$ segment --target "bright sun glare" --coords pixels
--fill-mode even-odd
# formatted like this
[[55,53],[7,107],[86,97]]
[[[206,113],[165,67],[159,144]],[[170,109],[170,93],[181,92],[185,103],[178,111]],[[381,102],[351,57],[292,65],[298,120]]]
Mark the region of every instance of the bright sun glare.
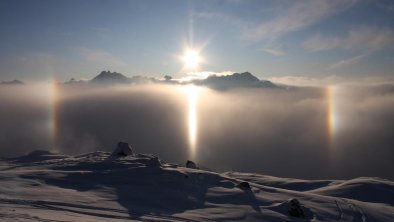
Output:
[[201,58],[198,51],[188,49],[184,54],[182,60],[183,58],[184,66],[187,70],[188,69],[194,70],[198,68],[200,61],[201,63]]

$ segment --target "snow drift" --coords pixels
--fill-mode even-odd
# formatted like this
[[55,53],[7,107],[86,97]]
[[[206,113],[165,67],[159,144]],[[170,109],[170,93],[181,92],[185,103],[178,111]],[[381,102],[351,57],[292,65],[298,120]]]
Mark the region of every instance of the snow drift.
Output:
[[280,178],[248,173],[229,172],[220,174],[215,172],[182,167],[173,163],[166,163],[155,156],[146,154],[122,155],[111,159],[111,153],[98,151],[74,156],[67,156],[49,152],[37,151],[17,158],[1,159],[0,164],[0,217],[6,221],[121,221],[129,220],[142,221],[305,221],[389,221],[394,219],[394,182],[377,178],[359,178],[347,181],[321,180],[317,181]]

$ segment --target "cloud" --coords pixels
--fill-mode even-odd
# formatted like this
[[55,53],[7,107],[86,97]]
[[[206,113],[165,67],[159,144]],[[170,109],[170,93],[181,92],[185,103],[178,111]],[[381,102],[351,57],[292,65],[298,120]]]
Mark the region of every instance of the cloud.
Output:
[[342,60],[330,66],[330,68],[336,69],[337,68],[341,68],[347,66],[356,64],[361,60],[369,55],[369,53],[364,53],[360,55],[359,55],[349,58]]
[[256,27],[250,28],[246,31],[245,35],[246,37],[255,41],[266,41],[271,42],[291,32],[299,31],[315,24],[335,13],[339,11],[344,10],[352,6],[357,1],[351,0],[347,1],[337,0],[314,0],[312,1],[294,1],[293,5],[292,5],[282,12],[276,17],[271,20],[262,23]]
[[394,35],[393,31],[387,28],[369,27],[360,27],[362,28],[353,29],[349,31],[345,37],[333,36],[328,36],[316,35],[311,37],[304,41],[301,45],[308,51],[313,51],[311,52],[319,51],[332,50],[330,49],[340,48],[349,50],[354,49],[367,49],[374,50],[383,48],[392,44]]
[[284,50],[270,48],[267,48],[263,49],[263,51],[274,56],[283,56],[287,54]]
[[364,26],[356,29],[352,29],[349,33],[347,37],[343,42],[343,47],[347,49],[358,49],[377,50],[386,47],[391,47],[394,43],[394,33],[392,29],[385,27],[368,26]]
[[[381,153],[394,154],[389,144],[394,142],[383,128],[389,128],[394,119],[388,113],[394,109],[393,105],[385,105],[394,98],[394,86],[389,86],[367,87],[337,87],[334,100],[336,104],[336,115],[340,121],[336,133],[335,143],[333,147],[326,131],[321,129],[327,126],[327,101],[325,88],[300,88],[293,91],[241,90],[232,91],[224,94],[210,94],[210,100],[205,100],[201,108],[201,118],[208,123],[201,123],[201,155],[208,166],[223,164],[223,168],[231,166],[235,170],[250,171],[250,169],[259,169],[268,174],[294,177],[296,175],[303,178],[327,178],[331,174],[339,176],[352,177],[363,174],[373,175],[368,154],[385,173],[390,171],[382,169],[393,163]],[[393,177],[389,175],[379,174],[383,177]],[[333,165],[334,171],[330,168],[330,160]],[[212,115],[213,110],[220,115]],[[356,161],[351,160],[357,155]],[[357,167],[363,168],[357,172]]]
[[267,79],[275,83],[287,85],[292,86],[311,86],[318,87],[332,85],[338,84],[348,81],[342,77],[334,75],[333,76],[329,76],[322,78],[311,77],[305,76],[291,76],[271,77]]
[[339,37],[328,37],[320,35],[316,35],[306,40],[302,43],[302,47],[308,51],[313,52],[329,50],[337,48],[341,46],[344,40]]
[[301,44],[304,49],[311,52],[324,51],[335,49],[343,49],[349,51],[362,51],[359,55],[339,61],[329,67],[332,68],[339,68],[347,66],[356,64],[360,61],[376,51],[386,48],[391,48],[394,44],[394,31],[390,28],[386,27],[366,26],[362,26],[360,27],[354,28],[349,31],[346,36],[342,37],[338,36],[328,36],[316,35],[311,37],[306,40]]
[[248,24],[244,19],[238,18],[234,16],[230,16],[222,13],[216,12],[193,12],[192,16],[195,18],[200,18],[214,20],[219,20],[237,27],[239,28],[243,28],[247,26],[248,26]]
[[84,47],[77,48],[81,58],[89,62],[90,62],[108,67],[115,67],[126,66],[126,64],[124,61],[108,52],[98,49],[90,49],[85,47]]
[[384,2],[385,1],[379,1],[377,4],[377,6],[384,10],[390,11],[394,11],[394,3],[392,1],[388,1]]
[[[303,0],[301,1],[294,1],[290,3],[290,6],[286,5],[282,5],[277,9],[273,10],[275,15],[272,20],[265,20],[258,24],[245,20],[247,19],[216,12],[194,12],[193,16],[197,18],[203,18],[222,21],[235,26],[242,30],[242,36],[247,39],[253,41],[270,43],[289,33],[301,30],[311,26],[340,11],[345,10],[353,6],[358,0]],[[268,48],[268,52],[274,49]]]
[[187,82],[195,80],[200,80],[205,79],[210,76],[213,75],[220,76],[224,76],[233,74],[236,72],[230,71],[217,72],[209,71],[203,71],[199,72],[190,72],[186,74],[187,75],[177,79],[173,79],[176,80],[180,82]]
[[325,76],[320,78],[307,76],[289,76],[271,77],[267,79],[276,84],[282,84],[290,86],[298,86],[305,87],[303,86],[319,87],[323,87],[337,85],[354,85],[369,86],[373,85],[394,84],[394,77],[370,76],[355,79],[353,78],[347,78],[343,76],[333,75]]
[[[224,91],[214,91],[202,87],[197,99],[198,130],[197,143],[197,162],[216,170],[226,170],[249,171],[279,176],[320,179],[335,178],[348,178],[360,176],[375,176],[393,178],[391,170],[394,166],[392,159],[394,142],[392,137],[394,89],[393,85],[386,84],[377,86],[335,86],[335,98],[330,99],[336,103],[335,113],[339,121],[334,140],[328,135],[327,114],[328,101],[326,87],[309,87],[286,90],[242,89]],[[28,84],[17,87],[0,87],[0,156],[13,156],[37,149],[50,149],[55,143],[60,153],[73,154],[99,150],[112,151],[118,141],[129,141],[136,153],[150,153],[158,156],[166,161],[184,163],[188,157],[188,136],[187,132],[188,98],[181,86],[166,85],[132,86],[112,86],[64,85],[58,87],[56,109],[54,116],[50,86],[32,86]],[[54,144],[51,127],[56,119],[56,136]]]
[[8,87],[0,86],[0,111],[2,114],[0,117],[1,126],[0,127],[0,156],[9,155],[19,155],[31,150],[48,148],[51,144],[51,140],[49,131],[50,127],[49,118],[50,120],[49,103],[50,98],[49,93],[49,88],[47,84],[43,85],[36,85],[24,84],[26,85]]

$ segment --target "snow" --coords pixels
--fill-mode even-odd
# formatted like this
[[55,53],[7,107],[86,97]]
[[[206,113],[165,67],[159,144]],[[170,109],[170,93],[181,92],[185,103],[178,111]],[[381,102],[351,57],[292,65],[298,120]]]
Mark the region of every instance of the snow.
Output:
[[[273,177],[258,174],[233,172],[221,173],[183,167],[172,163],[166,163],[155,156],[146,154],[138,154],[111,158],[111,153],[100,151],[73,156],[69,156],[42,151],[36,151],[21,157],[0,160],[0,221],[118,221],[321,221],[394,221],[394,182],[378,178],[358,178],[351,180],[305,180]],[[295,198],[300,202],[305,218],[294,217],[289,214],[290,200]],[[239,189],[240,182],[248,182],[250,189]]]

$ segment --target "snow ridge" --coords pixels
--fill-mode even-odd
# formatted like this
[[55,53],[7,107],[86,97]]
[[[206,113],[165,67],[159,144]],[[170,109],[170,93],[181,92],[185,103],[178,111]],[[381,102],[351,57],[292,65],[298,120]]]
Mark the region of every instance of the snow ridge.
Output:
[[[347,181],[323,180],[313,181],[273,177],[256,174],[232,172],[219,173],[198,169],[188,168],[172,163],[167,163],[153,155],[132,153],[130,147],[130,153],[113,158],[113,154],[100,151],[73,156],[69,156],[42,151],[35,152],[16,158],[0,160],[0,217],[7,221],[121,221],[129,220],[140,221],[295,221],[303,220],[316,221],[389,221],[394,219],[394,210],[393,201],[394,185],[392,181],[376,178],[358,178]],[[129,152],[127,146],[121,144],[119,150]]]

